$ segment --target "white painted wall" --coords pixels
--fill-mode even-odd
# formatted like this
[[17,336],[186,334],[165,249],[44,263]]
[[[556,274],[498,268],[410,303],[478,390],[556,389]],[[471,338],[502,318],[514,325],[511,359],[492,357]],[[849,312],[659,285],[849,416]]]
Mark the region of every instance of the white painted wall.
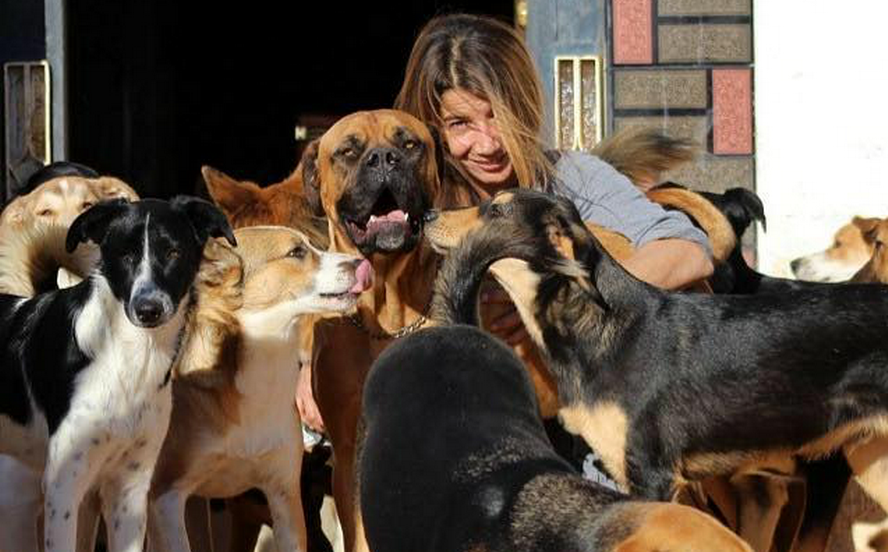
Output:
[[833,232],[855,214],[888,217],[888,25],[888,2],[871,0],[753,0],[755,53],[755,107],[757,170],[757,191],[764,203],[768,222],[768,232],[759,232],[759,269],[774,275],[789,275],[788,262],[795,257],[825,248],[832,240]]

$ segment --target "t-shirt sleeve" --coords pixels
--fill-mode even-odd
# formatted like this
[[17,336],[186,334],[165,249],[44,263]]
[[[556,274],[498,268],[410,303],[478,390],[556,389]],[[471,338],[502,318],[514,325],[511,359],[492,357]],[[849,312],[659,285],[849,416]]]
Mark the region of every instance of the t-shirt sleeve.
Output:
[[679,211],[667,210],[646,198],[627,177],[599,158],[581,152],[565,152],[556,165],[558,182],[554,191],[572,199],[584,220],[624,234],[638,248],[654,240],[671,238],[688,240],[700,244],[712,256],[711,246],[705,233],[693,225],[689,218]]

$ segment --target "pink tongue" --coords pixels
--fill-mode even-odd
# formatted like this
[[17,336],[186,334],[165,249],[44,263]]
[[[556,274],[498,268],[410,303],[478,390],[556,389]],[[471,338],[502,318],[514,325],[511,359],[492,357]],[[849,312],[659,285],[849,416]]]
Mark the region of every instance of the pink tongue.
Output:
[[381,220],[385,220],[393,222],[402,222],[406,220],[406,215],[403,211],[399,210],[394,210],[385,215],[379,218]]
[[361,293],[371,287],[373,274],[372,266],[368,260],[364,259],[357,267],[355,273],[356,281],[354,285],[350,288],[349,292],[356,294]]

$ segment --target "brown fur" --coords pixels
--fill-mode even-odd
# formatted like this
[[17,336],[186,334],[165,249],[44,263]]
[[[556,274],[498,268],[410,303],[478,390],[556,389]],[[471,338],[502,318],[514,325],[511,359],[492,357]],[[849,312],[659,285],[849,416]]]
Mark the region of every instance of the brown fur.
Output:
[[326,250],[328,246],[326,231],[326,221],[312,210],[302,184],[302,167],[298,166],[289,176],[280,182],[264,187],[250,181],[239,181],[212,167],[204,166],[202,172],[210,196],[228,218],[233,228],[262,225],[274,225],[291,227],[305,233],[316,246]]
[[645,189],[660,182],[662,174],[695,159],[700,149],[698,145],[688,140],[673,138],[649,127],[632,127],[619,132],[598,144],[591,153],[597,156],[631,179],[638,186]]
[[796,277],[803,280],[822,281],[843,281],[854,275],[869,260],[873,253],[873,242],[865,240],[863,235],[878,225],[881,219],[855,216],[850,222],[842,226],[837,230],[829,247],[822,251],[796,258],[791,263],[792,270]]
[[[354,285],[358,258],[343,255],[322,265],[321,255],[331,256],[310,247],[307,236],[287,227],[262,226],[236,229],[237,250],[217,241],[208,244],[197,282],[199,298],[173,384],[174,405],[169,429],[154,475],[151,497],[158,501],[167,493],[192,493],[209,497],[229,497],[257,486],[267,495],[277,527],[276,539],[282,539],[286,527],[301,547],[305,545],[305,526],[302,514],[299,481],[302,453],[300,422],[290,389],[295,387],[302,332],[312,323],[308,312],[344,310],[349,303],[322,293],[340,294]],[[156,538],[171,534],[160,515],[155,515],[151,533]]]
[[646,196],[651,200],[661,205],[678,209],[692,217],[702,228],[707,233],[715,262],[725,262],[736,245],[737,239],[729,222],[723,213],[710,202],[700,195],[690,190],[679,188],[657,188],[647,192]]
[[869,219],[865,226],[861,226],[862,234],[865,243],[871,247],[873,252],[869,260],[852,278],[851,282],[866,282],[888,284],[888,251],[885,246],[888,241],[888,218],[884,219]]

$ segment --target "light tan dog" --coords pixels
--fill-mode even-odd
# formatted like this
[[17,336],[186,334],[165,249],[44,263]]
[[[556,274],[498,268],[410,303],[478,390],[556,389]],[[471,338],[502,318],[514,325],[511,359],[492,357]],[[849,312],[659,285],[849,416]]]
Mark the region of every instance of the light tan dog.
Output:
[[68,227],[75,217],[97,202],[107,199],[123,198],[133,202],[140,198],[129,185],[114,177],[87,178],[78,176],[60,176],[43,183],[29,193],[14,199],[5,207],[0,215],[0,236],[10,230],[16,230],[28,225],[52,223]]
[[841,282],[850,279],[871,258],[873,251],[873,246],[864,239],[863,234],[877,224],[881,219],[855,216],[851,221],[838,229],[834,235],[833,242],[829,247],[822,251],[799,257],[791,261],[790,266],[794,275],[801,280],[820,282]]
[[292,399],[297,377],[301,326],[312,323],[308,315],[348,311],[354,307],[358,296],[370,283],[369,262],[353,255],[321,252],[313,247],[304,235],[287,227],[249,227],[235,231],[239,246],[235,250],[217,242],[206,251],[199,279],[199,300],[195,318],[173,386],[174,405],[170,426],[156,469],[151,492],[152,512],[149,539],[157,551],[190,551],[184,524],[184,504],[190,493],[206,497],[231,497],[255,487],[263,491],[270,505],[278,551],[285,552],[306,550],[305,528],[299,482],[303,448],[300,420]]

